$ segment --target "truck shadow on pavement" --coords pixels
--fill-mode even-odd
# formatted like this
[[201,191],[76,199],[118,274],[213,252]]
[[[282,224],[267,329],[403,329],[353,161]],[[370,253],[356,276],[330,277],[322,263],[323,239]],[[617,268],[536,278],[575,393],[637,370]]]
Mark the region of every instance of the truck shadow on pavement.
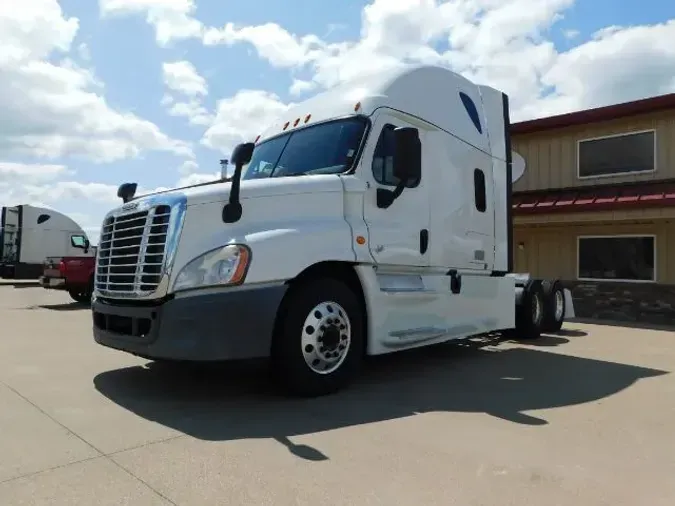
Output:
[[34,305],[26,307],[25,309],[32,310],[44,309],[56,311],[71,311],[82,310],[91,308],[90,304],[85,303],[73,302],[68,303],[46,304]]
[[107,398],[137,415],[202,440],[216,441],[255,438],[272,438],[285,445],[294,455],[307,460],[324,460],[329,458],[317,449],[292,443],[290,437],[433,412],[462,412],[485,413],[511,423],[538,426],[549,423],[539,415],[531,415],[524,412],[593,402],[620,392],[641,379],[659,376],[669,372],[606,361],[569,356],[543,350],[568,342],[563,336],[547,336],[527,347],[501,346],[493,339],[427,347],[368,360],[360,379],[348,389],[334,395],[312,399],[288,399],[275,394],[267,377],[261,369],[247,364],[231,364],[219,366],[181,367],[154,363],[103,372],[94,378],[95,388]]

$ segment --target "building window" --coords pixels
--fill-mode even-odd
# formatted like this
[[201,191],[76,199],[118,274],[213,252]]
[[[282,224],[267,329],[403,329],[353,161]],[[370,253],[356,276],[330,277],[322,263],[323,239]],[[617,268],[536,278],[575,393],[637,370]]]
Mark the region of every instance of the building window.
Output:
[[649,235],[645,236],[608,236],[578,237],[578,256],[577,273],[579,280],[640,281],[655,281],[656,252],[655,241],[655,236]]
[[[382,130],[373,155],[372,170],[375,180],[382,185],[393,186],[397,186],[399,181],[393,174],[393,162],[395,142],[395,138],[394,131],[396,127],[390,124],[385,124]],[[406,183],[406,187],[411,188],[417,187],[420,182],[419,178],[416,180],[410,180]]]
[[485,175],[483,171],[479,169],[474,169],[474,181],[475,203],[476,209],[480,212],[485,212],[487,207]]
[[655,149],[656,137],[655,131],[643,131],[594,139],[582,140],[578,142],[578,178],[589,178],[649,172],[656,171]]

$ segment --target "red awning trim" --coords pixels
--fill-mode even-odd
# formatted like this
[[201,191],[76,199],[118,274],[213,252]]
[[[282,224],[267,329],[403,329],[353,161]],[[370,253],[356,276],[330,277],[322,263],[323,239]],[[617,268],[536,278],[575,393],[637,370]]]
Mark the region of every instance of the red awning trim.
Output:
[[513,199],[514,214],[535,214],[555,212],[604,211],[630,208],[665,207],[675,206],[675,182],[637,186],[625,186],[594,188],[584,188],[577,190],[554,190],[523,194],[514,194]]

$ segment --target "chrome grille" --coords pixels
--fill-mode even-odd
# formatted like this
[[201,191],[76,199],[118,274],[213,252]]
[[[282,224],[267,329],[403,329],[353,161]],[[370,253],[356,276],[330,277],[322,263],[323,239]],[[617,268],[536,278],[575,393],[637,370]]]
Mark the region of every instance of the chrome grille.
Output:
[[159,205],[149,209],[108,217],[104,221],[101,232],[96,271],[96,290],[102,294],[111,295],[139,295],[154,292],[160,284],[164,270],[166,258],[166,247],[172,208],[168,205]]

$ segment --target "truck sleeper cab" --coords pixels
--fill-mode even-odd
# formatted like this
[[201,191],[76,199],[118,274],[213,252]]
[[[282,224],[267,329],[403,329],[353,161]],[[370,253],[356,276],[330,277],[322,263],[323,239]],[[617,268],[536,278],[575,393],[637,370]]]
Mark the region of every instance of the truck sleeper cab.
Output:
[[43,272],[46,257],[65,256],[93,256],[93,252],[88,250],[89,241],[85,232],[80,225],[69,217],[52,209],[23,204],[15,206],[5,206],[0,208],[0,277],[8,279],[39,279]]
[[572,310],[571,295],[558,284],[512,275],[511,188],[513,178],[507,96],[495,89],[476,85],[447,69],[422,65],[371,76],[329,90],[295,106],[251,143],[239,144],[230,157],[236,169],[231,182],[216,182],[133,198],[134,184],[119,187],[124,204],[106,215],[101,231],[92,308],[94,338],[100,344],[152,359],[205,361],[269,357],[280,384],[294,394],[323,395],[347,386],[367,354],[382,354],[495,331],[515,331],[519,337],[537,338],[543,329],[555,329]]

